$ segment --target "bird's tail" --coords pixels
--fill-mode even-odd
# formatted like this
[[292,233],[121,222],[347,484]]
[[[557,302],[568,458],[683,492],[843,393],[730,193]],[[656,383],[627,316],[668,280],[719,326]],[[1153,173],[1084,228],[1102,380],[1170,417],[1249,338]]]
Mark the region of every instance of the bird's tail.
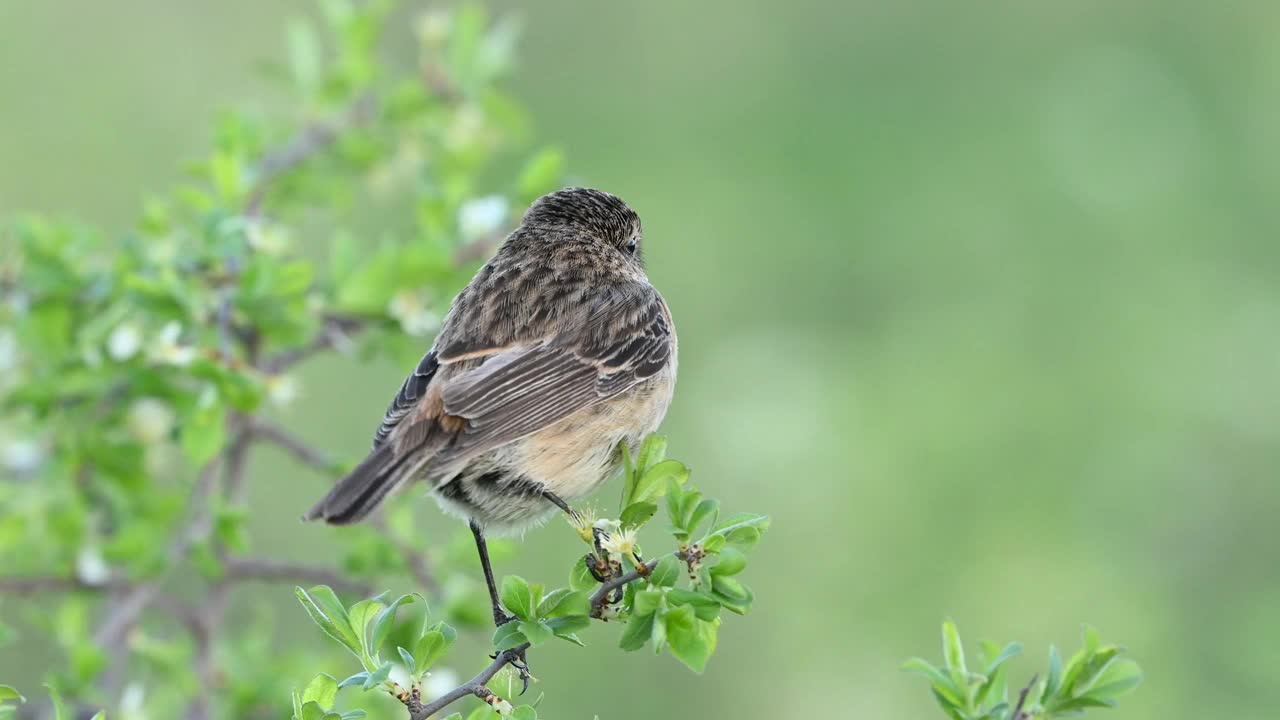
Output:
[[328,494],[311,508],[302,518],[307,521],[320,519],[330,524],[343,525],[357,522],[378,506],[388,494],[419,470],[427,455],[421,452],[394,453],[391,443],[386,443],[373,452],[353,470],[339,481]]

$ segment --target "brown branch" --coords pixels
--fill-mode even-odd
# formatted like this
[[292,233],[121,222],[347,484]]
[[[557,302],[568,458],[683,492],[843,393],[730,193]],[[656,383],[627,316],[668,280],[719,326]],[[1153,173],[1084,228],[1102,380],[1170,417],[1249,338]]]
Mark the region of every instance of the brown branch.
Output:
[[245,558],[237,557],[224,560],[225,579],[229,582],[234,583],[258,581],[263,582],[284,582],[295,584],[329,585],[339,590],[359,594],[368,594],[369,589],[367,585],[351,580],[334,570],[284,561],[261,558]]
[[[603,620],[604,609],[608,604],[608,599],[611,593],[618,588],[649,575],[663,557],[658,557],[647,562],[624,574],[603,583],[590,598],[591,616]],[[681,557],[683,552],[677,551],[674,556]]]
[[487,684],[495,675],[514,660],[518,659],[531,645],[527,643],[520,646],[500,652],[487,667],[470,680],[463,684],[426,704],[422,704],[420,698],[414,695],[402,699],[408,710],[410,720],[425,720],[458,700],[470,695],[477,697],[492,705],[502,700],[488,689]]
[[302,362],[317,354],[334,349],[343,350],[351,344],[351,336],[364,329],[366,321],[353,317],[330,314],[323,317],[323,326],[316,336],[308,343],[300,347],[283,351],[264,362],[264,370],[271,374],[276,374]]
[[323,452],[310,446],[304,441],[281,427],[259,419],[255,419],[251,431],[253,436],[283,449],[300,462],[326,475],[334,475],[335,463]]
[[260,216],[263,202],[272,182],[281,175],[293,169],[330,146],[344,133],[369,121],[373,117],[374,97],[370,94],[363,94],[352,103],[336,118],[327,122],[313,124],[303,128],[276,150],[269,152],[262,157],[256,169],[257,178],[246,203],[245,216],[252,218]]
[[1029,713],[1024,713],[1024,709],[1029,693],[1036,683],[1038,679],[1038,674],[1035,674],[1024,688],[1020,691],[1017,703],[1012,713],[1009,717],[1009,720],[1026,720],[1031,717]]

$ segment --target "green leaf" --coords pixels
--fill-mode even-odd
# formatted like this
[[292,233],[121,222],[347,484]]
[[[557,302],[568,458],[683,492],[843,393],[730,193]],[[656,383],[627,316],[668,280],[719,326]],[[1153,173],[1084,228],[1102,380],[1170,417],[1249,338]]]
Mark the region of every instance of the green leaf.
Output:
[[392,663],[386,662],[373,672],[369,673],[362,686],[366,691],[380,684],[388,678],[392,667]]
[[379,612],[373,621],[369,636],[369,653],[377,653],[393,628],[398,608],[403,605],[414,603],[415,597],[422,598],[415,593],[403,595]]
[[656,612],[661,605],[664,595],[662,591],[650,589],[636,591],[632,607],[635,614],[640,615],[647,615]]
[[554,632],[552,628],[546,624],[539,621],[519,621],[515,623],[518,627],[519,631],[532,646],[536,647],[548,641],[554,636]]
[[200,401],[186,419],[181,430],[181,446],[188,461],[194,465],[203,465],[214,457],[223,447],[225,439],[226,409],[218,399],[217,393],[204,393]]
[[411,676],[417,674],[417,669],[416,661],[413,654],[408,650],[401,646],[397,646],[397,651],[407,671]]
[[590,572],[587,565],[587,561],[584,556],[576,562],[571,570],[569,578],[569,583],[571,588],[576,591],[592,591],[599,586],[599,583]]
[[419,672],[428,670],[446,654],[452,642],[441,632],[433,630],[425,633],[416,641],[412,655],[415,666]]
[[668,442],[665,437],[655,434],[651,434],[645,438],[640,449],[637,460],[636,468],[639,473],[643,474],[652,467],[665,459]]
[[514,648],[524,644],[529,640],[521,633],[517,622],[508,622],[496,629],[493,638],[493,643],[496,650],[501,651]]
[[968,684],[967,670],[962,646],[959,634],[955,624],[952,620],[948,619],[943,623],[942,630],[945,665],[950,674],[955,685],[961,688],[966,688]]
[[519,618],[525,620],[534,619],[534,599],[532,590],[526,581],[522,577],[511,575],[503,579],[500,595],[503,606]]
[[361,685],[362,686],[371,673],[366,671],[362,671],[346,678],[337,685],[339,689],[351,686]]
[[590,615],[590,602],[588,597],[584,592],[560,588],[547,595],[539,604],[537,614],[538,618],[550,618],[567,616]]
[[89,720],[106,720],[106,716],[105,711],[97,711]]
[[720,554],[718,562],[710,568],[709,572],[713,576],[724,576],[726,577],[738,574],[746,567],[746,558],[745,554],[735,548],[729,547],[725,547]]
[[544,148],[529,159],[520,173],[517,187],[520,198],[526,202],[530,202],[556,188],[564,172],[564,155],[558,148]]
[[511,720],[537,720],[537,711],[531,706],[527,705],[524,705],[514,708],[510,716]]
[[308,592],[299,587],[294,590],[296,594],[311,618],[325,633],[345,646],[359,657],[361,650],[360,640],[351,627],[345,610],[330,588],[322,585],[314,587]]
[[681,575],[684,565],[675,555],[669,554],[661,558],[649,576],[649,583],[656,586],[669,587],[675,586]]
[[370,635],[369,630],[373,620],[384,607],[384,603],[376,599],[365,599],[355,603],[347,609],[350,626],[357,635],[360,647],[366,655],[371,656],[373,649],[369,647],[368,640]]
[[657,506],[655,503],[644,501],[646,502],[635,502],[625,508],[620,515],[620,522],[625,527],[633,527],[637,528],[645,524],[657,512]]
[[627,506],[637,503],[650,501],[663,496],[667,491],[670,482],[674,482],[678,486],[684,485],[690,474],[688,468],[678,461],[674,460],[665,460],[649,468],[642,473],[637,481],[632,494],[627,500]]
[[[768,516],[749,513],[739,513],[718,521],[712,529],[711,536],[720,535],[724,536],[728,544],[747,550],[757,542],[763,532],[767,531],[771,521]],[[704,546],[707,540],[702,540]]]
[[671,654],[695,672],[701,673],[714,650],[715,642],[715,629],[713,625],[698,620],[691,606],[682,606],[665,614],[664,619],[666,626],[666,638]]
[[1048,700],[1057,692],[1061,682],[1063,667],[1061,658],[1055,646],[1051,645],[1049,651],[1049,667],[1045,682],[1040,700],[1042,704],[1047,704]]
[[714,524],[714,518],[718,516],[719,512],[719,501],[713,498],[705,498],[699,502],[690,515],[687,528],[690,533],[696,532],[698,526],[708,519],[712,519]]
[[1120,659],[1109,666],[1096,680],[1087,695],[1092,698],[1106,699],[1119,697],[1131,691],[1142,683],[1144,675],[1137,663],[1128,659]]
[[590,617],[585,615],[573,615],[552,618],[546,621],[546,625],[551,628],[555,635],[581,645],[581,641],[577,639],[575,633],[586,628],[590,625]]
[[323,720],[326,712],[317,702],[310,702],[302,704],[301,720]]
[[315,702],[326,712],[332,708],[335,701],[338,688],[336,680],[327,674],[320,673],[307,686],[302,693],[301,701],[304,705],[309,702]]
[[25,703],[27,699],[14,688],[8,685],[0,685],[0,702],[15,699],[20,703]]
[[619,646],[624,651],[636,651],[643,647],[653,634],[654,614],[644,615],[633,614],[629,620],[625,629],[620,639]]
[[1074,697],[1079,697],[1087,693],[1095,682],[1110,665],[1123,651],[1117,646],[1112,645],[1099,648],[1087,659],[1075,681],[1069,686],[1063,687]]
[[68,720],[64,706],[63,700],[61,694],[54,685],[46,683],[44,686],[47,690],[52,702],[53,708],[53,720]]
[[960,690],[956,686],[950,676],[941,669],[921,658],[915,657],[907,660],[901,667],[903,671],[922,676],[929,680],[935,689],[942,694],[951,706],[959,707],[962,703]]
[[711,621],[719,617],[721,604],[717,599],[701,593],[676,588],[667,592],[666,596],[668,603],[675,606],[686,605],[693,607],[696,615],[700,620]]
[[[354,709],[343,712],[338,716],[338,720],[359,720],[366,717],[367,713],[363,710],[359,709]],[[325,719],[328,720],[331,715]]]

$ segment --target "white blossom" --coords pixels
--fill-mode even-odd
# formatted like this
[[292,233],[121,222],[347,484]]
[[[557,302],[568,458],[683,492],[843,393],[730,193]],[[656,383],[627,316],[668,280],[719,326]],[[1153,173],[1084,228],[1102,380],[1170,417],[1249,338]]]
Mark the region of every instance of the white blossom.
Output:
[[153,362],[183,367],[188,365],[195,359],[196,350],[193,346],[179,344],[178,340],[182,331],[181,325],[176,322],[170,322],[163,327],[149,348],[148,355]]
[[459,209],[458,218],[459,231],[463,239],[468,241],[489,235],[501,229],[507,218],[509,206],[506,198],[497,194],[466,201]]
[[148,444],[160,442],[167,438],[173,427],[175,420],[175,412],[167,402],[154,397],[145,397],[137,400],[130,407],[127,419],[127,425],[131,433],[140,440]]
[[399,322],[402,328],[408,335],[421,336],[427,335],[439,328],[440,322],[439,316],[428,308],[426,299],[422,294],[409,290],[405,290],[396,294],[388,304],[388,313]]
[[109,335],[107,341],[107,352],[113,360],[120,362],[126,361],[135,355],[141,347],[143,338],[141,329],[134,323],[126,321],[117,326]]
[[41,447],[35,441],[28,439],[10,439],[0,449],[0,463],[11,472],[18,474],[30,472],[34,470],[41,464],[44,454]]
[[293,403],[300,394],[300,387],[295,377],[288,375],[276,375],[268,378],[265,382],[268,400],[278,407],[284,407]]
[[438,698],[450,692],[460,684],[459,678],[453,670],[446,668],[440,668],[429,673],[423,684],[423,690],[427,698]]
[[83,545],[77,552],[75,567],[76,577],[82,582],[91,586],[97,586],[106,583],[110,576],[110,569],[103,556],[100,548],[95,545]]

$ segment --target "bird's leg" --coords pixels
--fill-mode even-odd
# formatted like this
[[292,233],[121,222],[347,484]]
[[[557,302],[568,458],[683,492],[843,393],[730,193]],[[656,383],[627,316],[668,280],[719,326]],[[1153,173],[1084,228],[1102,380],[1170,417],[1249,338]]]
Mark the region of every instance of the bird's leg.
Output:
[[469,525],[474,537],[490,598],[495,625],[499,627],[514,619],[514,616],[508,615],[501,606],[499,595],[492,570],[486,542],[481,527],[473,520]]
[[580,518],[579,513],[570,507],[568,503],[554,493],[544,490],[542,494],[544,498],[553,504],[568,515],[575,521]]
[[[487,549],[487,544],[480,526],[473,519],[469,524],[475,540],[490,597],[495,626],[499,627],[515,619],[514,615],[509,615],[502,608]],[[525,652],[522,651],[510,661],[511,666],[515,668],[522,683],[521,696],[526,691],[531,677]]]

